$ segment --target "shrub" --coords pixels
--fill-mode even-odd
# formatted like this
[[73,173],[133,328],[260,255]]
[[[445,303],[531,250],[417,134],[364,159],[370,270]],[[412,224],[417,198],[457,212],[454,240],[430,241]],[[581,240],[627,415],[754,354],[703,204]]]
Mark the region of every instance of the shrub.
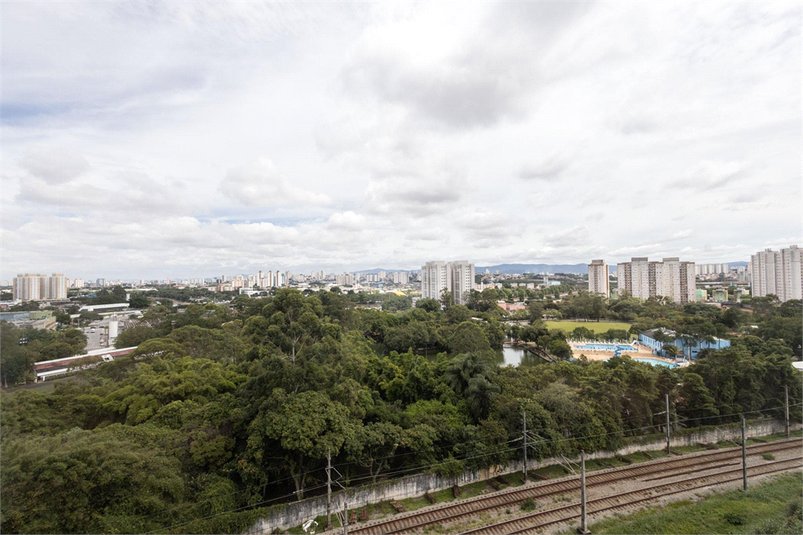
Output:
[[537,508],[537,504],[535,502],[532,498],[526,498],[522,503],[520,507],[522,511],[532,511],[536,509]]
[[728,523],[732,525],[741,525],[745,522],[742,516],[738,514],[729,512],[723,515],[723,519]]

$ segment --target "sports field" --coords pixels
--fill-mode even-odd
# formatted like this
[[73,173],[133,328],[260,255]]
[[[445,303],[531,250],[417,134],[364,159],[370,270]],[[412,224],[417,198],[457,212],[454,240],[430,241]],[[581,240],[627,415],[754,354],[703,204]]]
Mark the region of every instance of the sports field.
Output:
[[606,321],[594,322],[566,321],[546,321],[545,323],[549,329],[560,329],[567,333],[568,333],[578,327],[584,327],[595,333],[602,333],[612,329],[618,329],[627,331],[631,328],[631,323],[621,322],[604,322]]

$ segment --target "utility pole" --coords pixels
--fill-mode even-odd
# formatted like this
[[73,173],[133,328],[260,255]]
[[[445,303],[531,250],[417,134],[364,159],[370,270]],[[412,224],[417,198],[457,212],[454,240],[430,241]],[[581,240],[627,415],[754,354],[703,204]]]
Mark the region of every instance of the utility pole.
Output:
[[669,397],[668,392],[665,396],[666,406],[666,449],[667,455],[670,455],[670,416]]
[[743,472],[743,490],[746,491],[747,489],[747,476],[746,453],[746,424],[745,419],[746,418],[742,417],[742,424],[741,428],[742,438],[742,450]]
[[791,437],[790,436],[789,411],[789,404],[788,387],[789,386],[785,385],[785,433],[787,438]]
[[526,416],[526,412],[527,411],[523,410],[523,437],[524,453],[523,476],[523,482],[526,483],[527,481],[527,469],[528,465],[527,454],[527,439]]
[[583,534],[588,534],[587,523],[586,491],[585,470],[585,466],[584,451],[581,451],[580,455],[581,463],[581,521],[580,526],[578,529],[578,533]]
[[345,500],[345,496],[344,494],[343,515],[343,535],[348,535],[348,515],[347,504]]
[[332,528],[331,519],[331,485],[332,481],[331,476],[331,448],[327,448],[327,466],[326,470],[327,478],[327,502],[326,515],[327,519],[326,524],[326,529],[328,530]]

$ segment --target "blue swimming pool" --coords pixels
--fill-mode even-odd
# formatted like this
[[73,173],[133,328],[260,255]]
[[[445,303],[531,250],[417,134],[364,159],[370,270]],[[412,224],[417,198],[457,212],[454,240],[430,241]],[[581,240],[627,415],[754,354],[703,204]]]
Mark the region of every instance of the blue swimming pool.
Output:
[[637,360],[642,362],[646,362],[654,366],[656,365],[673,368],[677,366],[673,363],[666,362],[658,359],[643,357],[633,357],[634,360]]
[[588,343],[586,344],[576,345],[572,346],[576,349],[586,350],[607,351],[615,352],[616,351],[637,351],[637,349],[631,345],[621,344]]

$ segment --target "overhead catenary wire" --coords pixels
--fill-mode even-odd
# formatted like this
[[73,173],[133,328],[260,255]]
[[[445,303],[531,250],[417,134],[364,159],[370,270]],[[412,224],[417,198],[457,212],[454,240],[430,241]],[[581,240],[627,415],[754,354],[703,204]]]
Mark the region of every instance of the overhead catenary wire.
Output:
[[[462,457],[455,457],[436,463],[428,463],[382,473],[385,477],[405,474],[427,468],[443,466],[455,461],[467,461],[492,456],[523,449],[523,445],[512,447],[505,447],[490,452]],[[257,507],[276,501],[289,498],[298,495],[295,491],[288,494],[223,512],[174,525],[164,529],[171,529],[192,523],[197,521],[206,520],[227,514]],[[549,439],[529,437],[532,441],[543,444],[555,444],[565,442],[583,440],[620,434],[621,430],[611,432],[580,436],[560,437]],[[785,406],[780,406],[723,415],[716,415],[687,419],[687,421],[694,421],[715,418],[724,418],[773,411],[785,408]],[[303,492],[311,492],[327,487],[325,484],[305,488]],[[374,477],[369,475],[351,479],[349,483],[364,481]],[[655,428],[655,424],[627,430],[631,432]],[[506,445],[523,440],[521,436],[504,442]],[[348,464],[333,465],[333,469],[349,466]],[[336,483],[344,490],[349,490],[337,479]],[[416,452],[407,452],[405,455],[427,453],[418,451]],[[453,446],[438,448],[438,450],[453,448]],[[385,456],[382,460],[393,458],[395,456]],[[289,477],[279,481],[287,481],[295,478]],[[803,405],[803,403],[797,403],[789,407]],[[309,474],[325,469],[320,469],[307,473]],[[471,444],[485,444],[479,441]],[[342,476],[338,470],[338,474]]]

